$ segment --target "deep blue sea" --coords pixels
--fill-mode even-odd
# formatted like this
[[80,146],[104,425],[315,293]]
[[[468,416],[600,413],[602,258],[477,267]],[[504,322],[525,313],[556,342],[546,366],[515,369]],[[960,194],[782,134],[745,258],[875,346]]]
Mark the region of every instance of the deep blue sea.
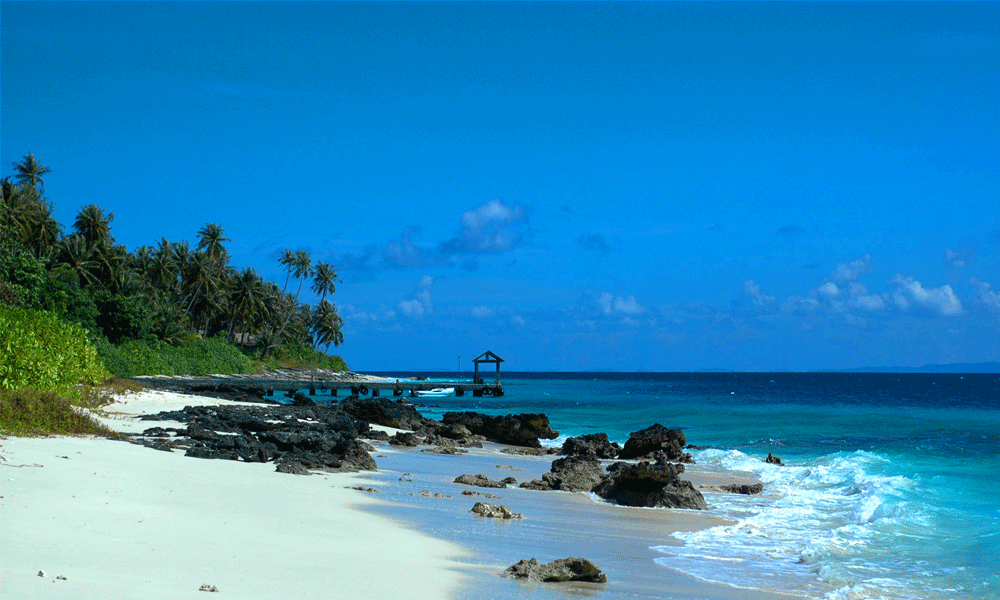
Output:
[[[711,448],[693,452],[697,464],[712,469],[750,471],[766,484],[761,496],[713,495],[710,509],[735,521],[735,525],[673,535],[685,543],[658,546],[660,564],[712,582],[765,589],[781,588],[822,599],[900,599],[997,600],[1000,591],[1000,374],[736,373],[503,373],[504,397],[422,397],[424,414],[436,419],[449,410],[473,410],[491,414],[543,412],[561,435],[552,444],[561,444],[565,437],[602,431],[622,443],[630,433],[656,423],[683,429],[690,443]],[[470,380],[452,373],[414,373],[435,380]],[[785,467],[763,463],[769,451],[782,458]],[[406,373],[372,373],[400,377]]]

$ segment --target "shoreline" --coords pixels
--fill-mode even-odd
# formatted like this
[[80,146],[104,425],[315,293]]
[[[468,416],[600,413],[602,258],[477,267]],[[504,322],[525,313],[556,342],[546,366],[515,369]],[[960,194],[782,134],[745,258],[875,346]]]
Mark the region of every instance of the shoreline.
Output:
[[[6,456],[0,516],[8,524],[0,537],[1,591],[16,597],[56,598],[82,595],[155,598],[182,597],[204,584],[250,596],[314,597],[334,587],[358,597],[519,598],[526,593],[541,599],[581,594],[608,598],[747,599],[800,597],[706,582],[653,562],[672,531],[694,531],[726,522],[702,511],[630,508],[613,505],[579,493],[470,488],[502,497],[496,501],[525,514],[525,521],[499,522],[468,513],[476,498],[463,496],[452,478],[463,473],[483,473],[496,479],[513,474],[519,482],[540,478],[555,457],[501,454],[497,443],[456,456],[431,454],[374,441],[378,472],[340,473],[316,472],[306,477],[274,472],[274,464],[192,458],[124,442],[96,438],[0,439],[0,454]],[[261,405],[160,391],[144,391],[99,411],[99,419],[114,430],[134,434],[152,427],[177,427],[177,422],[139,421],[138,416],[190,406]],[[500,578],[499,573],[518,560],[536,557],[542,562],[579,555],[592,560],[609,576],[608,584],[533,584]],[[698,486],[745,481],[736,474],[710,473],[692,466],[684,476]],[[28,462],[43,465],[22,476],[9,467]],[[344,488],[378,487],[378,495]]]
[[[332,472],[301,478],[276,472],[273,464],[194,459],[177,452],[161,452],[129,442],[87,437],[11,438],[1,439],[0,496],[0,596],[15,598],[203,598],[202,584],[237,598],[317,598],[334,591],[354,597],[453,598],[465,578],[456,559],[466,552],[463,548],[419,533],[366,509],[382,501],[346,487],[368,483],[364,475]],[[136,415],[192,405],[236,404],[215,399],[151,391],[133,395],[105,408],[101,421],[118,431],[133,433],[154,425],[134,419]]]

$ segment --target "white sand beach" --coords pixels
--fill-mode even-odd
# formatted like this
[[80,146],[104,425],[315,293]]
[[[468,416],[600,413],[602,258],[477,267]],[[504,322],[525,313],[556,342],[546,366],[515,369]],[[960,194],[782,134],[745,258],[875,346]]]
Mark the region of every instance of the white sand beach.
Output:
[[[501,502],[526,515],[524,521],[503,524],[469,514],[473,499],[451,480],[461,473],[515,474],[519,481],[541,477],[552,458],[503,455],[495,443],[461,456],[443,456],[376,443],[377,473],[322,473],[300,476],[275,472],[274,464],[192,458],[123,441],[77,437],[23,438],[0,438],[0,598],[147,599],[205,598],[203,586],[233,599],[346,597],[360,599],[411,598],[499,599],[576,597],[765,600],[781,594],[708,584],[655,564],[652,546],[663,543],[671,531],[698,529],[719,524],[719,518],[693,511],[631,509],[598,502],[584,494],[507,489],[495,490]],[[178,423],[138,420],[137,416],[197,405],[235,404],[230,401],[157,391],[146,391],[125,397],[101,412],[101,421],[118,431],[135,434],[153,426],[175,427]],[[533,584],[498,578],[500,571],[523,557],[544,560],[581,555],[593,559],[609,576],[608,584]],[[700,485],[733,480],[719,475],[688,473]],[[379,487],[378,495],[355,490],[351,486]]]
[[[447,598],[457,590],[465,577],[455,567],[463,551],[459,546],[431,538],[360,507],[380,501],[369,494],[346,488],[366,481],[355,474],[326,474],[303,477],[274,472],[274,465],[188,458],[179,453],[162,452],[126,442],[95,438],[10,438],[0,440],[0,559],[0,598],[147,599],[206,598],[201,586],[210,585],[229,598]],[[104,421],[119,431],[137,432],[157,424],[135,420],[131,415],[177,409],[192,404],[221,404],[225,401],[160,392],[143,392],[107,408],[117,415]]]

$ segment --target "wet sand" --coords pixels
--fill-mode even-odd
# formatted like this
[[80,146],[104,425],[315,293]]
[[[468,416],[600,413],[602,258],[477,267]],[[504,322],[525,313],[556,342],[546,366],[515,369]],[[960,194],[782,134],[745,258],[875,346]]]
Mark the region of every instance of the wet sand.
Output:
[[[758,600],[793,597],[766,591],[747,590],[704,582],[653,562],[664,554],[650,548],[678,542],[670,537],[671,532],[695,530],[728,522],[703,511],[636,508],[611,505],[589,494],[552,491],[533,491],[510,487],[502,489],[477,488],[451,483],[457,475],[481,473],[496,481],[512,475],[520,482],[540,478],[557,456],[515,456],[501,453],[497,444],[459,456],[428,454],[416,449],[399,449],[378,443],[375,456],[381,470],[371,478],[379,496],[394,504],[374,506],[370,509],[400,520],[434,537],[462,545],[471,551],[466,557],[472,578],[456,595],[462,599],[555,599],[580,596],[609,599]],[[509,566],[532,556],[542,562],[571,556],[591,559],[608,576],[608,584],[541,584],[508,580],[497,575]],[[525,516],[523,520],[503,520],[484,518],[469,512],[476,501],[501,504]],[[685,475],[698,486],[748,481],[735,475],[707,472],[692,464]],[[463,496],[463,489],[498,495],[501,499]],[[440,498],[421,496],[423,490],[452,497]],[[709,504],[714,494],[706,493]]]

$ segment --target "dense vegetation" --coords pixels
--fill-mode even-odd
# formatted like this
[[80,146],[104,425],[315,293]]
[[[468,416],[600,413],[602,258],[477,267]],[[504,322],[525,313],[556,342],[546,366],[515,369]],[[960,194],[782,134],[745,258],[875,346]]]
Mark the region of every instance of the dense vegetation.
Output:
[[[160,239],[155,246],[141,246],[130,252],[115,241],[110,228],[115,216],[92,204],[82,207],[68,233],[52,216],[53,206],[45,196],[43,176],[52,171],[29,154],[15,166],[14,180],[3,178],[0,205],[0,303],[48,311],[91,332],[91,340],[105,339],[113,345],[131,341],[130,351],[138,352],[136,343],[147,345],[150,352],[164,354],[167,363],[177,365],[170,348],[195,346],[195,353],[218,353],[219,345],[204,345],[203,339],[220,337],[260,360],[325,356],[309,350],[340,345],[342,321],[329,298],[339,280],[333,266],[321,261],[314,265],[308,252],[285,250],[279,258],[287,273],[283,286],[264,280],[254,269],[233,267],[224,243],[230,241],[219,224],[208,223],[197,232],[197,244]],[[315,308],[298,300],[305,282],[321,297]],[[237,365],[226,357],[215,372]],[[141,361],[130,364],[129,370],[148,364]],[[102,345],[104,358],[115,355]]]
[[[263,279],[254,269],[231,266],[223,228],[212,222],[198,230],[196,245],[162,239],[152,246],[141,246],[130,252],[116,241],[110,228],[115,216],[94,204],[82,207],[68,231],[53,218],[53,205],[45,195],[44,176],[52,171],[29,154],[14,165],[15,174],[0,181],[0,431],[85,433],[101,431],[77,407],[95,407],[109,400],[88,386],[107,382],[110,375],[246,373],[258,366],[289,365],[347,370],[343,359],[319,350],[342,344],[341,320],[329,298],[339,280],[332,266],[321,261],[314,265],[308,252],[285,250],[278,259],[288,272],[283,287]],[[305,282],[321,297],[315,307],[298,300]]]
[[79,325],[59,320],[51,313],[0,304],[0,431],[17,434],[64,433],[113,435],[108,429],[98,424],[79,408],[97,408],[109,399],[95,390],[94,385],[104,383],[109,375],[95,349],[87,340],[87,332]]
[[26,388],[57,391],[67,394],[72,394],[74,386],[79,383],[96,384],[110,376],[93,346],[88,343],[86,331],[78,325],[62,321],[47,312],[0,305],[0,389],[7,390]]

